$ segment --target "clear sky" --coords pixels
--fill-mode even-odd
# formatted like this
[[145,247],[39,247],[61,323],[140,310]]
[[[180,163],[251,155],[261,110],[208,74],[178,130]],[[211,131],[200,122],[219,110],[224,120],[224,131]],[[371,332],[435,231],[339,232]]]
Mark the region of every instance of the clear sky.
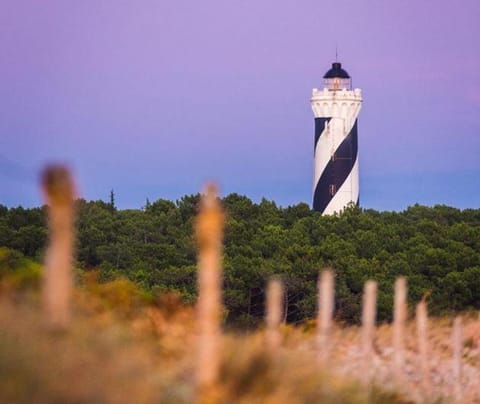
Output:
[[323,75],[334,60],[336,45],[341,63],[352,77],[354,86],[362,88],[364,101],[359,120],[361,206],[383,210],[401,210],[412,204],[447,204],[461,208],[480,207],[480,0],[230,0],[79,0],[0,0],[0,204],[32,206],[40,203],[36,175],[46,161],[68,161],[75,172],[81,193],[87,199],[107,199],[111,188],[115,190],[118,207],[140,207],[149,199],[165,198],[172,199],[199,191],[204,180],[217,179],[224,193],[237,192],[258,200],[263,196],[282,205],[311,201],[313,162],[313,115],[309,103],[312,87],[321,87]]

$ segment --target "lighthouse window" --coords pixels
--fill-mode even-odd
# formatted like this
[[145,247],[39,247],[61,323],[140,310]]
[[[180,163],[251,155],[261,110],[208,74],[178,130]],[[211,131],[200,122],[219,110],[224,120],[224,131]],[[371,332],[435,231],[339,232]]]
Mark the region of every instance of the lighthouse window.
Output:
[[329,187],[329,192],[331,196],[334,196],[336,192],[336,185],[334,184],[330,184]]

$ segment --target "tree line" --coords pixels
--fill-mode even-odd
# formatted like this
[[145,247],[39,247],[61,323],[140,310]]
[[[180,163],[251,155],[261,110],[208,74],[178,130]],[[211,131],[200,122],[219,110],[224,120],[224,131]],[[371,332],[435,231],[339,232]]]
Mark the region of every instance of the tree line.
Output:
[[[363,284],[368,278],[378,281],[378,318],[382,321],[390,320],[393,301],[393,282],[399,275],[407,276],[409,286],[409,301],[414,304],[428,293],[429,308],[434,314],[480,308],[480,209],[458,209],[442,205],[431,207],[414,205],[401,212],[386,212],[350,207],[338,216],[321,216],[303,203],[283,208],[265,199],[256,204],[245,196],[231,194],[221,200],[228,216],[224,244],[224,290],[225,316],[227,323],[240,326],[254,326],[262,319],[266,280],[272,276],[280,276],[285,284],[285,309],[287,322],[298,323],[313,317],[316,309],[316,282],[320,270],[329,266],[335,270],[335,315],[338,320],[350,323],[358,322]],[[173,290],[180,294],[186,303],[196,300],[196,251],[191,227],[197,211],[199,195],[187,195],[176,201],[159,199],[139,209],[117,210],[112,192],[110,202],[77,200],[77,267],[84,271],[98,270],[102,282],[124,276],[154,294]],[[0,205],[0,245],[15,250],[32,259],[41,262],[47,237],[45,207],[27,209],[20,207],[10,208]]]

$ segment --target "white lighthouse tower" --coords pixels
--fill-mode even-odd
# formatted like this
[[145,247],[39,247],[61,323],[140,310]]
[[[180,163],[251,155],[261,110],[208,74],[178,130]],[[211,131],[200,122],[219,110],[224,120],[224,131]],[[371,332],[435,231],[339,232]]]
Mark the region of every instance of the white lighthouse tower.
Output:
[[313,209],[325,215],[329,215],[341,211],[350,204],[359,204],[359,175],[358,152],[357,118],[361,108],[362,100],[361,89],[351,89],[351,79],[347,72],[342,68],[341,63],[332,63],[332,67],[324,76],[323,89],[313,89],[311,103],[315,119],[314,168],[313,195]]

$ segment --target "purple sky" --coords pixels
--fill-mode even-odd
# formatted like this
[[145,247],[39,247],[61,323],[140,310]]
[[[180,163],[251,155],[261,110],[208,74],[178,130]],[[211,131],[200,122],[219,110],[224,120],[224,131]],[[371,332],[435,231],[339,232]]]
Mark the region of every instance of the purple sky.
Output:
[[42,1],[2,0],[0,9],[0,205],[39,205],[37,172],[46,161],[67,161],[73,167],[81,193],[87,199],[108,199],[109,189],[114,188],[119,208],[144,206],[146,197],[175,199],[198,191],[206,179],[218,179],[223,193],[238,192],[257,200],[264,196],[282,205],[311,201],[313,162],[313,116],[309,103],[312,88],[321,86],[323,73],[330,67],[338,44],[339,60],[352,77],[354,86],[363,89],[364,101],[359,120],[361,205],[381,210],[402,209],[414,203],[451,205],[463,208],[480,206],[480,1],[412,0],[340,0],[330,1],[244,0],[240,1],[210,0],[129,0]]

